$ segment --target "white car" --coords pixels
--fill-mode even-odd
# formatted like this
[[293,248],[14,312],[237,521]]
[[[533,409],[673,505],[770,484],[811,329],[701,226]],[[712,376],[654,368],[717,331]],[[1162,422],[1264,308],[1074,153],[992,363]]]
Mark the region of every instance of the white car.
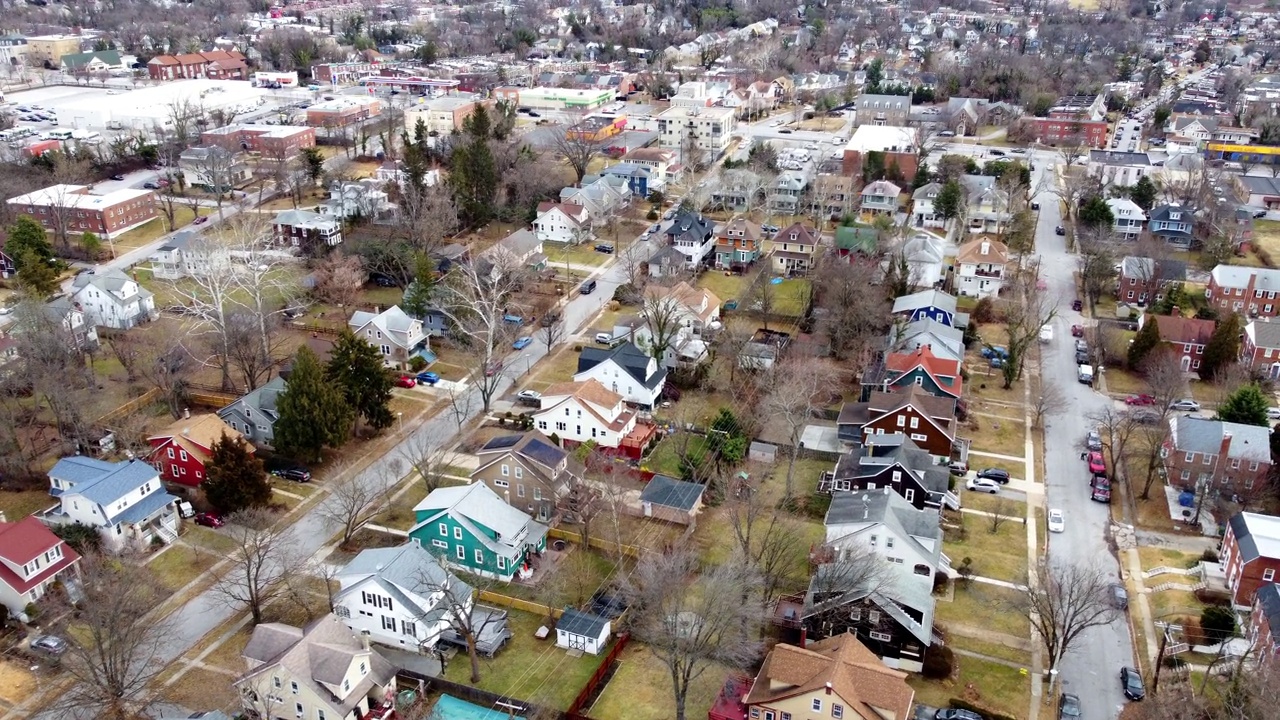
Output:
[[1041,326],[1039,333],[1039,340],[1046,343],[1053,341],[1053,327],[1048,324]]
[[1048,528],[1049,532],[1060,533],[1065,531],[1065,518],[1062,510],[1058,509],[1050,509],[1048,513]]
[[994,480],[986,478],[974,478],[966,481],[966,490],[991,494],[997,494],[1000,489],[999,484]]
[[[1270,407],[1267,411],[1267,415],[1268,419],[1275,420],[1280,420],[1280,407]],[[0,312],[4,312],[1,309]]]

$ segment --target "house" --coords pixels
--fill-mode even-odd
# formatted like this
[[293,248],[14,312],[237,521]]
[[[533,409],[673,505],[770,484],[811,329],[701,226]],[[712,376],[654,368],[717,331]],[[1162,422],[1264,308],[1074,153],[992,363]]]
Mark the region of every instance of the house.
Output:
[[368,636],[373,642],[412,652],[430,652],[444,632],[454,625],[453,613],[459,609],[469,609],[474,590],[442,567],[436,554],[418,542],[410,541],[396,547],[364,549],[333,576],[341,584],[332,601],[334,615],[356,634]]
[[613,176],[585,176],[580,187],[567,187],[561,190],[559,203],[584,206],[591,217],[608,217],[622,210],[630,203],[631,192],[626,179]]
[[65,73],[69,73],[79,76],[105,72],[124,68],[124,63],[119,52],[114,50],[105,50],[67,54],[63,55],[60,60],[61,70]]
[[1228,520],[1222,543],[1220,563],[1225,572],[1228,586],[1232,594],[1232,603],[1237,607],[1248,607],[1253,604],[1259,588],[1265,585],[1274,585],[1280,581],[1277,576],[1280,571],[1280,517],[1239,511]]
[[76,276],[72,283],[72,301],[76,307],[84,312],[88,321],[94,325],[124,330],[157,318],[153,294],[121,270],[110,268],[91,273],[82,273]]
[[751,720],[780,720],[784,718],[841,718],[864,720],[908,720],[915,692],[906,682],[906,673],[888,667],[852,634],[843,634],[805,645],[778,644],[771,649],[743,702],[748,707]]
[[782,215],[792,215],[801,213],[805,204],[804,200],[810,179],[809,170],[785,170],[778,175],[772,183],[766,201],[769,212]]
[[946,219],[934,208],[934,202],[944,186],[936,181],[925,184],[912,193],[912,223],[914,227],[937,229],[943,229],[946,225]]
[[1150,175],[1152,171],[1151,159],[1147,153],[1098,150],[1090,150],[1086,173],[1091,177],[1097,178],[1104,188],[1111,187],[1132,187],[1143,177]]
[[501,248],[506,252],[510,253],[520,266],[535,272],[545,269],[549,260],[543,252],[543,241],[539,235],[527,229],[522,228],[508,235],[482,254],[482,257],[491,257],[496,248]]
[[879,233],[872,227],[846,226],[841,225],[835,229],[834,245],[840,257],[845,258],[855,255],[860,255],[866,257],[877,255],[879,247]]
[[676,180],[682,175],[683,171],[678,150],[652,147],[644,147],[631,150],[622,158],[625,162],[637,164],[650,170],[650,182],[658,185],[655,189],[659,190]]
[[190,147],[179,155],[179,166],[186,183],[192,186],[198,186],[208,191],[218,190],[225,193],[248,182],[252,177],[253,171],[243,154],[235,150],[228,149],[220,145]]
[[1247,498],[1266,484],[1271,461],[1269,446],[1269,428],[1182,415],[1170,418],[1171,434],[1164,444],[1164,468],[1170,485],[1196,489],[1199,493],[1234,494]]
[[[156,435],[148,438],[151,450],[148,460],[159,472],[162,480],[178,487],[182,490],[198,488],[206,476],[214,444],[225,437],[244,439],[242,434],[228,425],[222,418],[215,414],[207,413],[180,418]],[[254,452],[251,445],[247,451]]]
[[480,576],[509,582],[517,575],[525,580],[534,572],[535,556],[545,551],[548,528],[507,503],[483,482],[468,485],[436,489],[414,507],[415,524],[409,531],[409,537],[438,555],[448,566]]
[[878,488],[891,490],[916,509],[938,508],[945,504],[958,507],[958,498],[947,490],[951,478],[946,467],[937,464],[933,456],[922,450],[901,432],[867,436],[864,443],[858,440],[853,449],[838,458],[832,471],[824,475],[819,485],[820,491],[836,494],[849,492],[874,491]]
[[273,431],[275,422],[279,416],[277,409],[278,397],[287,389],[284,377],[276,376],[265,384],[250,392],[218,411],[218,416],[225,421],[232,431],[239,432],[254,445],[261,448],[270,448],[273,444]]
[[1280,656],[1280,584],[1272,582],[1261,586],[1256,591],[1253,605],[1249,614],[1249,628],[1246,636],[1252,647],[1256,649],[1258,659],[1263,662],[1275,662]]
[[478,466],[470,475],[471,482],[483,482],[510,505],[524,510],[540,522],[550,522],[556,515],[561,501],[568,498],[572,489],[581,483],[585,470],[582,464],[540,432],[532,431],[521,434],[505,435],[494,437],[476,451]]
[[[918,288],[938,287],[943,280],[948,269],[946,263],[949,250],[943,237],[927,232],[916,232],[898,246],[898,255],[907,263],[910,286]],[[883,260],[882,267],[888,270],[889,264],[894,258],[891,254]]]
[[714,223],[700,214],[681,207],[673,218],[666,231],[667,243],[684,256],[688,268],[695,269],[705,264],[715,244]]
[[715,268],[720,269],[744,269],[750,267],[761,256],[762,238],[760,226],[742,217],[736,217],[718,229],[715,236]]
[[892,352],[909,353],[926,346],[938,357],[953,361],[962,361],[964,353],[963,330],[945,325],[935,320],[925,319],[904,324],[891,325],[885,346]]
[[955,417],[956,399],[948,397],[930,395],[920,386],[911,386],[903,390],[892,392],[872,391],[867,402],[844,403],[837,419],[838,436],[844,440],[869,444],[874,434],[904,433],[920,448],[937,457],[950,458],[956,439],[957,422]]
[[911,95],[891,95],[869,94],[863,93],[855,99],[855,127],[860,127],[864,125],[891,126],[903,127],[907,125],[912,103]]
[[542,393],[541,409],[533,414],[537,429],[545,434],[554,433],[563,442],[568,441],[575,445],[593,439],[599,447],[618,447],[624,437],[632,431],[637,423],[635,413],[625,408],[623,396],[608,389],[595,378],[582,381],[555,384]]
[[1146,313],[1139,318],[1140,329],[1147,322],[1156,321],[1158,336],[1180,360],[1180,365],[1183,372],[1194,372],[1198,373],[1205,349],[1216,327],[1216,323],[1211,320],[1184,317],[1180,315],[1165,316]]
[[51,486],[50,493],[59,503],[39,516],[46,525],[81,524],[98,529],[105,548],[119,549],[129,544],[145,546],[157,538],[167,544],[177,540],[178,516],[176,506],[178,498],[166,492],[155,468],[138,459],[114,463],[81,456],[61,458],[49,472]]
[[999,235],[1007,228],[1013,217],[1008,193],[998,186],[994,177],[967,174],[960,177],[960,183],[964,189],[966,206],[965,213],[969,233],[974,234],[982,233]]
[[911,352],[901,353],[888,353],[883,361],[884,372],[875,385],[868,386],[863,392],[868,400],[870,390],[876,387],[886,392],[916,386],[922,388],[931,395],[961,399],[963,392],[962,361],[937,356],[929,345],[922,345]]
[[825,216],[837,221],[852,211],[857,196],[856,183],[852,177],[831,173],[818,173],[814,178],[811,186],[809,211],[816,216]]
[[8,522],[0,512],[0,604],[7,608],[9,616],[15,618],[25,617],[25,609],[29,604],[38,602],[56,582],[65,582],[75,577],[80,555],[34,516],[28,516],[15,522]]
[[429,336],[424,332],[422,321],[411,317],[396,304],[379,313],[363,311],[355,311],[347,323],[351,332],[379,350],[384,357],[384,362],[391,364],[407,365],[411,358],[425,351],[429,352]]
[[[77,349],[89,349],[98,347],[99,343],[95,325],[86,321],[85,313],[73,304],[66,296],[45,303],[44,310],[46,317],[58,327],[65,336],[69,344]],[[17,332],[24,332],[28,331],[26,327],[19,325],[13,329]]]
[[1119,197],[1106,199],[1106,204],[1113,216],[1112,232],[1120,239],[1132,241],[1137,239],[1142,232],[1147,218],[1145,213],[1140,206],[1127,198]]
[[1205,141],[1209,141],[1218,127],[1219,120],[1214,117],[1184,115],[1175,115],[1167,121],[1164,130],[1167,133],[1190,139]]
[[899,186],[886,180],[878,180],[868,184],[860,193],[860,209],[862,213],[873,216],[882,214],[892,216],[898,212],[898,199],[902,191]]
[[968,313],[957,313],[957,301],[955,297],[942,291],[930,289],[895,298],[892,308],[892,314],[909,322],[927,319],[935,320],[949,327],[962,328],[968,326]]
[[1161,259],[1133,256],[1127,256],[1122,259],[1117,284],[1116,298],[1129,304],[1141,306],[1158,301],[1169,284],[1185,282],[1187,278],[1187,267],[1185,262],[1179,260]]
[[579,244],[589,239],[591,232],[588,210],[580,205],[543,202],[538,205],[536,218],[533,223],[533,228],[538,239],[545,242],[553,242],[567,244]]
[[648,198],[651,192],[659,189],[658,184],[651,179],[652,173],[651,169],[638,163],[626,162],[621,162],[606,168],[602,171],[604,175],[621,179],[625,181],[631,195],[643,199]]
[[646,268],[650,278],[664,278],[675,277],[689,274],[690,270],[687,265],[687,259],[685,255],[672,246],[665,246],[660,248],[650,256],[646,263]]
[[1245,326],[1241,354],[1242,361],[1272,380],[1280,378],[1280,322],[1267,318],[1254,318]]
[[1280,314],[1280,302],[1275,301],[1280,288],[1280,270],[1276,269],[1220,264],[1212,269],[1206,294],[1209,304],[1221,313],[1230,312],[1256,317],[1272,318]]
[[370,646],[369,635],[357,635],[338,618],[330,613],[302,628],[280,623],[266,623],[255,626],[248,642],[241,653],[248,669],[231,683],[240,694],[245,710],[256,717],[290,717],[327,720],[382,719],[393,716],[383,708],[394,691],[395,668]]
[[600,385],[622,396],[627,404],[650,410],[656,406],[665,386],[668,370],[648,353],[631,342],[625,342],[610,348],[584,347],[579,356],[574,382],[597,381]]
[[[717,326],[720,320],[721,300],[710,291],[682,280],[669,288],[654,283],[646,286],[644,294],[654,320],[664,328],[666,347],[660,360],[662,365],[669,368],[684,364],[696,364],[704,359],[708,351],[708,345],[704,338],[706,331]],[[620,339],[625,338],[649,354],[654,354],[655,331],[641,315],[627,319],[621,317],[614,327],[613,336]]]
[[819,236],[816,230],[801,223],[797,222],[776,232],[769,244],[769,252],[774,273],[780,275],[804,274],[813,269],[816,263],[819,240]]
[[600,654],[607,645],[611,630],[611,624],[609,619],[592,614],[583,612],[571,607],[566,607],[556,622],[556,646],[570,650],[577,650],[594,655]]
[[1176,204],[1163,204],[1152,207],[1148,217],[1148,229],[1152,236],[1160,239],[1179,249],[1189,249],[1193,243],[1193,212]]
[[184,230],[171,234],[149,258],[154,279],[176,280],[184,277],[201,275],[211,269],[223,267],[230,262],[230,254],[213,245],[199,242],[200,236],[193,231]]
[[319,205],[319,213],[341,220],[362,219],[376,223],[391,221],[397,208],[389,199],[388,194],[382,188],[382,183],[372,178],[365,178],[354,182],[334,182],[328,189],[329,197]]
[[957,268],[956,283],[957,292],[961,295],[981,298],[995,296],[1002,290],[1006,266],[1008,262],[1008,249],[1005,244],[995,240],[980,238],[961,245],[957,253],[956,264]]
[[325,248],[339,245],[342,241],[341,223],[332,216],[324,215],[310,210],[284,210],[277,214],[273,220],[274,239],[277,244],[287,247],[297,248],[309,253]]
[[643,516],[681,525],[692,526],[696,524],[696,518],[703,506],[703,495],[706,489],[706,484],[682,481],[657,473],[646,485],[640,496],[640,500]]

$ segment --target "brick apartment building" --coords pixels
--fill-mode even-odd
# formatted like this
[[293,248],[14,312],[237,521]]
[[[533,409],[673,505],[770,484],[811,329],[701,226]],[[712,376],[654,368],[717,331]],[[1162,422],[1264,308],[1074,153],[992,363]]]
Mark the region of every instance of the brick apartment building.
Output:
[[1246,608],[1253,604],[1256,593],[1261,586],[1280,582],[1280,518],[1254,513],[1240,512],[1229,519],[1222,544],[1221,564],[1226,574],[1227,584],[1232,593],[1233,605]]
[[1273,380],[1280,379],[1280,321],[1263,318],[1258,318],[1249,322],[1245,327],[1242,339],[1241,361]]
[[340,127],[364,121],[380,114],[382,107],[381,101],[373,97],[343,96],[333,100],[311,105],[307,110],[307,125],[314,127]]
[[323,84],[339,84],[353,82],[366,76],[380,74],[381,64],[374,62],[347,62],[343,63],[326,63],[311,67],[311,76],[315,82]]
[[1220,264],[1211,271],[1207,294],[1209,304],[1221,313],[1230,312],[1246,314],[1251,317],[1275,317],[1280,314],[1280,303],[1277,299],[1277,294],[1280,290],[1280,269],[1250,267]]
[[1100,148],[1105,147],[1109,125],[1105,118],[1105,106],[1102,96],[1085,95],[1060,97],[1045,118],[1030,118],[1038,142],[1051,145],[1067,142],[1081,142],[1091,147]]
[[1250,616],[1250,627],[1246,636],[1257,650],[1259,660],[1263,662],[1273,662],[1280,657],[1280,584],[1271,583],[1260,587],[1255,594],[1254,604]]
[[69,235],[90,231],[104,238],[110,238],[157,217],[155,195],[151,190],[124,189],[101,195],[89,193],[89,187],[76,185],[55,185],[7,200],[12,211],[32,217],[48,230],[57,231],[60,223],[66,223],[63,228]]
[[1271,462],[1269,440],[1270,428],[1185,416],[1174,416],[1170,421],[1171,434],[1164,444],[1165,457],[1164,464],[1169,482],[1176,487],[1195,488],[1208,495],[1227,495],[1255,496],[1265,488]]
[[273,159],[289,159],[294,157],[305,149],[316,146],[315,128],[306,126],[277,126],[243,125],[237,124],[206,131],[201,134],[201,145],[216,145],[232,152],[246,151],[259,153],[263,157]]
[[206,52],[156,56],[147,63],[149,78],[156,80],[195,79],[199,78],[231,80],[244,80],[248,78],[248,70],[245,56],[238,51],[215,50]]

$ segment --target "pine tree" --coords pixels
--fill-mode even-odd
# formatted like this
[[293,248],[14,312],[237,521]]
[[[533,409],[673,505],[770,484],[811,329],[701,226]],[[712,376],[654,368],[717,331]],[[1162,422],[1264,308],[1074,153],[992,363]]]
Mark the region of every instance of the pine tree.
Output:
[[208,502],[225,514],[230,514],[247,508],[267,506],[271,498],[271,487],[260,460],[255,456],[243,438],[224,434],[212,445],[210,460],[206,467],[206,477],[200,486]]
[[58,286],[57,282],[58,276],[53,264],[38,257],[32,249],[25,248],[16,253],[13,257],[17,271],[15,278],[16,282],[27,294],[41,299],[46,298],[56,292]]
[[395,419],[389,409],[393,381],[383,364],[383,358],[376,348],[348,330],[342,333],[334,344],[330,360],[325,371],[326,379],[343,395],[346,405],[373,428],[380,430],[390,426]]
[[938,214],[946,220],[956,219],[959,213],[960,204],[963,200],[963,189],[958,181],[950,180],[945,183],[936,196],[933,203],[934,208]]
[[1256,384],[1250,384],[1242,387],[1227,397],[1219,407],[1217,413],[1217,418],[1225,422],[1229,422],[1266,427],[1270,425],[1267,415],[1269,403],[1266,396]]
[[[33,258],[46,263],[54,258],[53,248],[49,242],[46,231],[38,222],[27,216],[21,216],[8,228],[8,236],[4,246],[5,252],[17,261],[18,256],[25,251],[30,251]],[[20,264],[17,269],[22,269]]]
[[481,104],[465,121],[464,130],[470,141],[454,149],[452,169],[450,177],[460,214],[471,227],[483,226],[492,216],[498,182],[495,159],[488,144],[492,129],[487,109]]
[[1154,316],[1149,314],[1142,327],[1135,336],[1128,350],[1127,362],[1130,369],[1139,369],[1150,352],[1159,345],[1160,339],[1157,322]]
[[314,353],[305,345],[298,350],[286,388],[277,401],[278,418],[274,426],[274,444],[283,454],[318,461],[322,447],[338,447],[348,439],[351,430],[354,414],[339,390],[326,381],[321,365]]
[[96,260],[99,253],[102,247],[102,242],[94,232],[87,231],[82,234],[81,241],[81,245],[90,260]]
[[425,316],[430,307],[435,278],[435,269],[430,257],[423,253],[418,256],[415,263],[415,278],[406,289],[401,302],[402,309],[411,316],[421,318]]
[[1205,380],[1213,380],[1221,369],[1228,364],[1237,360],[1239,355],[1241,329],[1239,316],[1232,313],[1218,322],[1214,332],[1207,344],[1204,351],[1199,372],[1201,378]]
[[1157,197],[1158,193],[1157,189],[1149,177],[1144,175],[1138,181],[1133,187],[1130,192],[1130,196],[1133,202],[1145,211],[1149,211],[1153,206]]

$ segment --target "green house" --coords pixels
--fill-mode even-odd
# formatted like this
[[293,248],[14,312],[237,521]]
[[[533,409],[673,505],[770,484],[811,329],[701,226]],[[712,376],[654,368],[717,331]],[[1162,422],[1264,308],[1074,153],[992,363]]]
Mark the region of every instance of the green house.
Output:
[[409,530],[409,536],[438,555],[445,564],[462,571],[508,581],[518,574],[524,579],[537,569],[537,557],[545,550],[548,528],[511,506],[484,483],[475,483],[465,486],[442,488],[433,491],[415,507],[415,525]]

